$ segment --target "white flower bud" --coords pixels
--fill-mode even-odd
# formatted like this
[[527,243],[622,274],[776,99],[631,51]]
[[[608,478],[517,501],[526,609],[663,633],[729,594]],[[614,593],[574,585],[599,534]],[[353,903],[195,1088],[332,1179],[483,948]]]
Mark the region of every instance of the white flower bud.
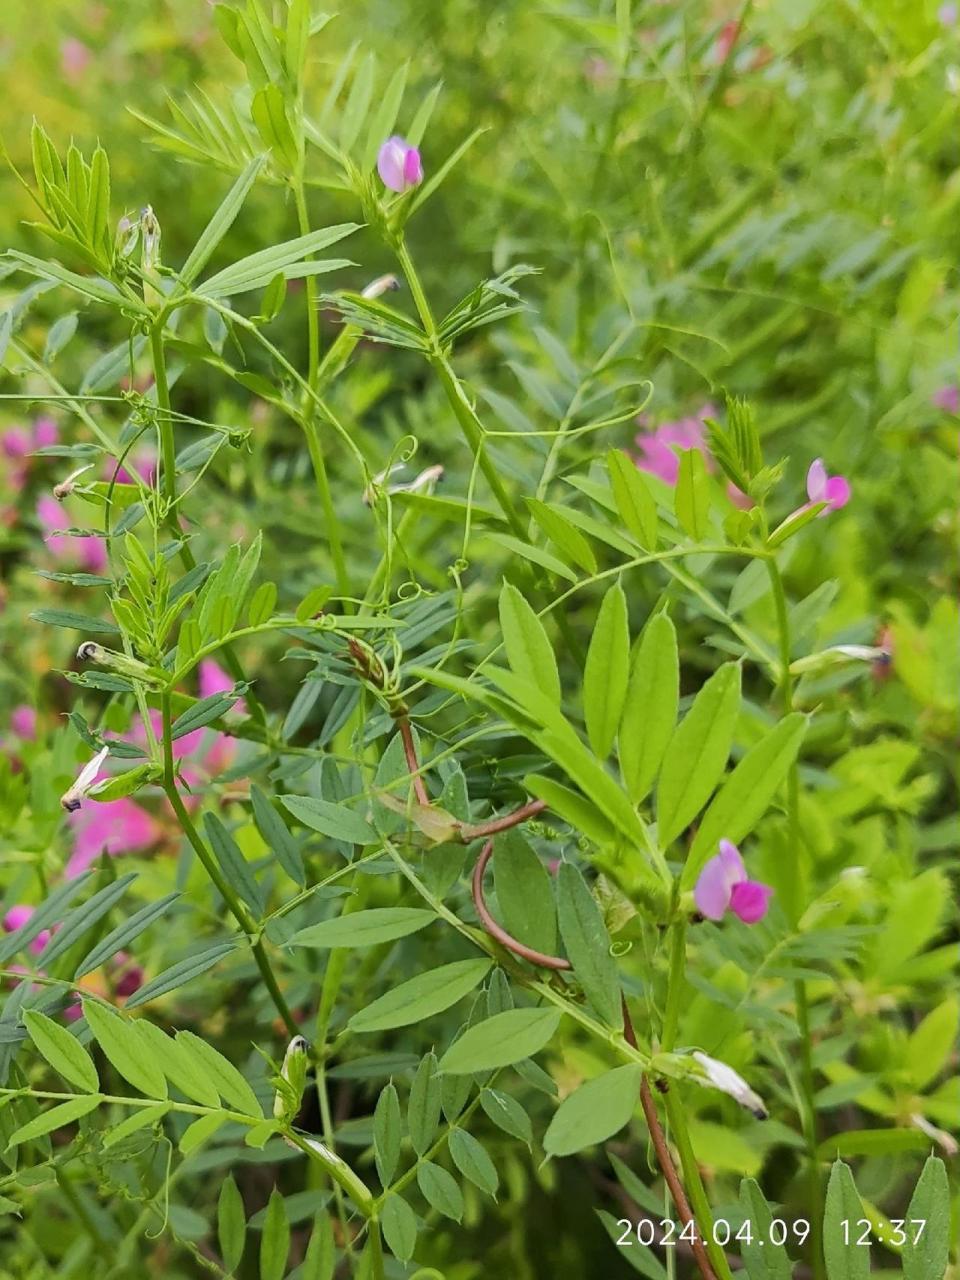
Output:
[[699,1051],[695,1051],[692,1056],[702,1068],[710,1085],[734,1098],[739,1104],[748,1110],[758,1119],[765,1119],[768,1113],[761,1099],[732,1067]]
[[95,757],[82,768],[75,782],[61,798],[61,806],[69,812],[73,812],[80,808],[82,799],[86,796],[96,780],[101,768],[109,753],[109,747],[104,747]]

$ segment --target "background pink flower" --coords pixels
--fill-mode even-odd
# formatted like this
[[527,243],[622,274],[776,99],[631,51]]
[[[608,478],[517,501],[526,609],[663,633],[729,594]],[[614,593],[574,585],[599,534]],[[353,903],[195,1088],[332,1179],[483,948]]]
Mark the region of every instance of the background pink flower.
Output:
[[58,532],[68,523],[63,508],[50,494],[44,494],[38,499],[36,511],[38,520],[44,532],[44,538],[51,552],[57,560],[78,564],[88,572],[101,574],[108,568],[108,556],[104,540],[97,537],[82,537]]
[[87,801],[75,812],[70,815],[69,821],[73,836],[73,852],[65,867],[64,876],[68,879],[78,876],[103,853],[113,856],[144,851],[157,842],[161,833],[161,828],[154,818],[127,796],[117,800],[103,803]]

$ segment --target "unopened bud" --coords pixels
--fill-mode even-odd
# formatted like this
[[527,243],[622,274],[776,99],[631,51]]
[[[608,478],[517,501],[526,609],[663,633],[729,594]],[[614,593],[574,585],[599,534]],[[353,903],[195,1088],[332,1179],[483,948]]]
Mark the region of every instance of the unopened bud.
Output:
[[759,1119],[765,1119],[768,1113],[762,1100],[732,1067],[699,1051],[695,1051],[692,1056],[701,1067],[709,1084],[732,1097],[742,1106]]
[[306,1083],[308,1064],[308,1041],[300,1035],[291,1038],[286,1050],[280,1072],[281,1087],[275,1093],[273,1110],[275,1119],[293,1118],[299,1110]]
[[82,799],[86,796],[96,780],[101,768],[109,753],[109,747],[103,747],[97,755],[82,768],[74,783],[61,797],[61,805],[67,812],[73,812],[80,808]]
[[54,486],[53,491],[54,498],[59,502],[63,502],[74,490],[75,486],[75,482],[79,476],[92,468],[94,464],[91,463],[77,469],[72,473],[63,481]]
[[366,299],[375,299],[387,292],[399,289],[400,285],[398,278],[392,274],[385,274],[371,281],[362,291],[361,296]]

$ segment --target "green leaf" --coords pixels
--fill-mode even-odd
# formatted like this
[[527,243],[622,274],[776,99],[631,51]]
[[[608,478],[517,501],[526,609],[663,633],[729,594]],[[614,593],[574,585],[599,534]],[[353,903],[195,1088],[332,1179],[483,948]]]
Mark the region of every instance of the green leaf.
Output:
[[154,902],[149,903],[115,928],[90,951],[79,964],[74,974],[75,980],[94,970],[142,934],[147,928],[164,914],[169,906],[180,897],[179,893],[173,892]]
[[553,1116],[544,1137],[544,1148],[549,1156],[565,1156],[606,1140],[621,1130],[630,1120],[638,1103],[639,1091],[643,1070],[639,1064],[628,1064],[605,1073],[586,1082],[565,1098]]
[[721,837],[736,842],[751,832],[766,811],[795,761],[807,726],[807,717],[800,713],[792,713],[784,718],[742,758],[711,803],[703,817],[691,847],[681,880],[681,888],[691,888],[702,867],[715,852]]
[[528,1147],[532,1148],[533,1133],[530,1119],[523,1107],[510,1095],[491,1088],[484,1088],[480,1095],[481,1107],[490,1120],[505,1132],[523,1141]]
[[376,70],[376,57],[371,51],[366,55],[355,76],[341,116],[339,131],[339,141],[341,149],[346,153],[350,152],[356,141],[368,113],[374,90]]
[[536,522],[554,545],[566,558],[589,574],[597,573],[597,562],[592,548],[583,533],[558,510],[546,503],[527,497],[526,502]]
[[472,1135],[462,1128],[455,1128],[451,1131],[448,1143],[449,1151],[454,1163],[461,1173],[483,1191],[494,1198],[500,1181],[495,1167],[484,1147]]
[[402,1133],[401,1113],[397,1091],[391,1080],[381,1091],[374,1111],[373,1128],[374,1152],[378,1175],[382,1186],[386,1189],[391,1183],[399,1161]]
[[610,952],[610,941],[601,911],[578,869],[570,862],[561,862],[557,880],[559,926],[565,949],[577,979],[600,1018],[619,1032],[623,1025],[622,1004],[617,962]]
[[516,588],[506,582],[500,592],[499,611],[504,643],[510,667],[517,676],[530,682],[555,704],[561,702],[561,687],[555,656],[546,632],[531,606]]
[[147,307],[132,295],[121,294],[114,285],[95,277],[81,276],[52,261],[39,259],[27,254],[8,249],[3,256],[17,263],[26,272],[42,279],[65,285],[83,296],[118,309],[122,306],[124,310],[142,316],[148,316]]
[[429,971],[402,983],[353,1015],[348,1024],[349,1028],[356,1032],[373,1032],[409,1025],[443,1011],[461,999],[483,981],[491,967],[491,961],[485,958],[454,962]]
[[561,1018],[560,1011],[549,1008],[518,1008],[504,1011],[470,1027],[453,1043],[440,1060],[440,1072],[455,1074],[466,1074],[503,1067],[539,1052],[555,1034]]
[[268,84],[256,92],[251,103],[251,115],[262,140],[292,172],[298,166],[298,148],[288,119],[283,93],[276,84]]
[[127,999],[126,1008],[132,1008],[144,1004],[186,984],[210,969],[235,950],[238,944],[234,941],[215,945],[196,955],[187,958],[162,971]]
[[417,1180],[419,1188],[428,1204],[438,1212],[459,1223],[462,1219],[464,1210],[463,1196],[457,1181],[447,1170],[430,1161],[421,1161],[417,1167]]
[[[856,1244],[859,1233],[858,1221],[866,1216],[849,1167],[838,1159],[832,1166],[826,1196],[823,1227],[823,1248],[828,1280],[867,1280],[870,1273],[870,1249]],[[842,1225],[845,1221],[848,1225],[846,1236]]]
[[512,555],[517,555],[538,565],[549,572],[572,583],[576,583],[577,575],[560,559],[544,549],[525,542],[508,534],[497,532],[489,532],[486,537]]
[[71,629],[84,633],[103,634],[119,634],[120,628],[111,620],[93,617],[73,611],[58,609],[39,609],[29,615],[32,620],[48,625]]
[[680,452],[678,474],[675,495],[675,513],[682,528],[696,541],[701,541],[706,534],[710,502],[709,480],[703,455],[699,449],[691,448]]
[[196,287],[195,291],[200,297],[221,298],[265,287],[280,272],[287,278],[318,273],[344,264],[339,260],[325,262],[304,260],[306,256],[342,239],[359,229],[358,224],[347,223],[317,230],[241,259]]
[[260,1280],[282,1280],[286,1267],[290,1244],[290,1228],[283,1196],[275,1187],[271,1192],[261,1238],[260,1257]]
[[792,1264],[782,1244],[776,1242],[776,1237],[771,1235],[772,1212],[757,1182],[751,1178],[745,1178],[740,1185],[740,1205],[745,1221],[750,1224],[749,1232],[741,1238],[741,1252],[750,1280],[791,1280]]
[[222,1258],[226,1269],[231,1272],[236,1270],[242,1258],[246,1235],[246,1214],[242,1198],[231,1173],[222,1182],[218,1201],[217,1218],[218,1239]]
[[[905,1228],[908,1236],[902,1253],[903,1280],[939,1280],[946,1272],[949,1252],[951,1228],[950,1193],[945,1163],[940,1159],[931,1155],[926,1161],[908,1208]],[[918,1236],[918,1228],[921,1221],[925,1224]]]
[[422,1157],[431,1146],[439,1124],[441,1108],[441,1080],[435,1054],[431,1051],[421,1059],[411,1085],[407,1108],[407,1126],[413,1148]]
[[623,780],[632,802],[637,805],[649,792],[676,724],[679,696],[679,664],[676,631],[668,614],[660,612],[648,623],[635,656],[624,704],[618,739],[618,754]]
[[345,806],[334,804],[307,796],[281,796],[282,803],[295,818],[303,824],[332,838],[345,840],[350,843],[366,845],[375,843],[380,839],[374,828],[359,815]]
[[26,1010],[23,1014],[23,1021],[36,1049],[55,1071],[70,1083],[87,1092],[96,1093],[99,1089],[99,1079],[93,1062],[86,1051],[69,1031],[45,1015],[35,1010]]
[[334,1276],[336,1261],[332,1219],[328,1212],[320,1212],[315,1216],[309,1243],[302,1268],[300,1280],[334,1280]]
[[31,917],[21,927],[5,937],[0,936],[0,965],[5,965],[9,959],[35,939],[46,928],[59,922],[62,917],[62,912],[70,901],[90,879],[92,874],[87,872],[73,880],[66,881],[38,906]]
[[626,596],[619,582],[609,589],[604,598],[591,639],[586,659],[583,684],[583,699],[585,719],[590,744],[597,757],[606,758],[611,750],[623,709],[628,680],[630,644]]
[[341,947],[350,948],[363,948],[394,940],[421,930],[438,918],[433,911],[416,908],[373,908],[333,918],[300,930],[290,938],[287,945],[321,948]]
[[960,1019],[960,1005],[955,997],[950,997],[935,1008],[925,1017],[912,1033],[907,1045],[907,1065],[915,1088],[922,1089],[934,1079],[945,1067],[956,1044]]
[[306,882],[305,870],[299,847],[283,820],[266,795],[256,785],[251,785],[250,791],[254,820],[262,837],[285,871],[295,883],[303,887]]
[[850,1130],[832,1135],[821,1142],[817,1153],[819,1158],[825,1160],[856,1155],[879,1155],[929,1150],[930,1140],[917,1130],[902,1128]]
[[557,945],[557,917],[552,881],[546,867],[527,841],[516,829],[495,836],[493,862],[495,890],[500,913],[504,926],[511,935],[524,944],[546,954],[555,954]]
[[101,1004],[86,999],[82,1002],[84,1015],[94,1037],[110,1063],[121,1076],[145,1096],[161,1100],[167,1098],[167,1085],[161,1069],[156,1061],[153,1046],[142,1036],[136,1023],[110,1012]]
[[616,830],[610,821],[594,804],[579,793],[550,778],[535,774],[527,774],[523,780],[523,786],[534,797],[543,800],[554,813],[595,843],[602,846],[615,843],[617,837]]
[[153,1105],[141,1107],[106,1133],[103,1142],[104,1149],[108,1150],[124,1141],[132,1135],[147,1127],[159,1123],[170,1110],[170,1103],[164,1102]]
[[607,455],[607,466],[611,481],[611,486],[617,509],[624,524],[643,549],[652,552],[656,548],[658,529],[658,517],[655,503],[646,480],[630,457],[621,450],[611,450]]
[[416,1246],[417,1234],[417,1223],[416,1216],[407,1202],[399,1194],[390,1194],[384,1201],[380,1215],[380,1220],[385,1241],[392,1252],[400,1261],[405,1262],[411,1258]]
[[404,62],[397,67],[386,88],[381,94],[379,103],[371,117],[364,152],[364,167],[369,170],[374,168],[380,146],[393,134],[402,101],[407,79],[409,64]]
[[661,848],[665,848],[694,818],[710,795],[722,774],[729,754],[740,703],[740,666],[729,662],[718,669],[702,687],[687,714],[673,734],[667,746],[660,774],[657,796],[658,837]]
[[219,693],[199,700],[175,719],[171,727],[172,740],[176,740],[205,726],[222,717],[234,706],[238,699],[238,694]]
[[227,1117],[223,1113],[204,1115],[192,1122],[182,1134],[178,1144],[179,1149],[182,1155],[187,1156],[211,1138],[216,1131],[226,1122]]
[[222,1098],[235,1109],[247,1115],[262,1119],[262,1109],[249,1084],[236,1067],[205,1041],[191,1032],[183,1030],[176,1033],[176,1041],[208,1076]]
[[227,882],[251,908],[257,920],[261,917],[265,909],[264,898],[250,866],[238,845],[217,815],[208,811],[204,816],[204,825],[207,838]]
[[406,209],[406,218],[411,217],[439,188],[455,167],[473,145],[487,130],[489,126],[480,126],[469,135],[426,180],[416,191]]
[[198,277],[232,225],[264,165],[265,156],[257,156],[248,163],[231,188],[205,228],[181,269],[180,278],[188,287]]
[[103,1100],[99,1095],[89,1097],[77,1098],[41,1112],[30,1121],[16,1129],[7,1142],[7,1150],[57,1130],[77,1120],[97,1108]]
[[[78,324],[78,317],[76,312],[71,312],[58,318],[51,327],[48,333],[44,349],[43,362],[48,365],[52,363],[63,349],[70,341],[76,332]],[[3,320],[7,317],[0,317],[0,363],[3,358],[3,343],[2,328]]]
[[137,1025],[141,1035],[152,1046],[155,1059],[159,1064],[168,1080],[188,1098],[204,1106],[217,1109],[221,1106],[219,1094],[206,1073],[180,1042],[167,1035],[161,1028],[145,1020],[139,1020]]

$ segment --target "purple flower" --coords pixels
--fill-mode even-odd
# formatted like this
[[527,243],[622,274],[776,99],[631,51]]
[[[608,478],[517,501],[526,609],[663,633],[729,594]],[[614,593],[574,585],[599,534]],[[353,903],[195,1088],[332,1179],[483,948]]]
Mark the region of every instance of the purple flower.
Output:
[[402,193],[418,185],[423,179],[423,170],[419,150],[408,143],[401,137],[395,135],[382,144],[378,154],[377,165],[378,173],[387,188],[398,193]]
[[826,515],[831,511],[840,509],[848,503],[851,496],[851,487],[846,478],[840,475],[829,476],[822,459],[818,458],[812,462],[808,471],[806,483],[808,499],[811,504],[824,502],[828,505],[819,515]]
[[11,712],[10,721],[11,728],[16,736],[24,740],[34,740],[36,736],[37,720],[37,713],[30,705],[22,704],[15,707]]
[[932,403],[935,407],[953,414],[960,414],[960,389],[955,385],[946,385],[936,391],[931,398]]
[[941,26],[950,27],[956,25],[958,17],[958,7],[956,3],[949,2],[941,5],[936,13]]
[[694,898],[698,910],[707,920],[720,920],[729,908],[746,924],[755,924],[765,916],[773,891],[771,887],[748,878],[740,852],[732,842],[722,838],[719,843],[719,852],[703,866],[694,889]]
[[715,416],[716,408],[709,404],[702,407],[697,416],[664,423],[653,431],[638,433],[634,440],[641,453],[635,460],[638,468],[656,476],[670,486],[676,486],[679,469],[679,452],[694,449],[700,450],[709,468],[712,461],[705,442],[704,418]]

